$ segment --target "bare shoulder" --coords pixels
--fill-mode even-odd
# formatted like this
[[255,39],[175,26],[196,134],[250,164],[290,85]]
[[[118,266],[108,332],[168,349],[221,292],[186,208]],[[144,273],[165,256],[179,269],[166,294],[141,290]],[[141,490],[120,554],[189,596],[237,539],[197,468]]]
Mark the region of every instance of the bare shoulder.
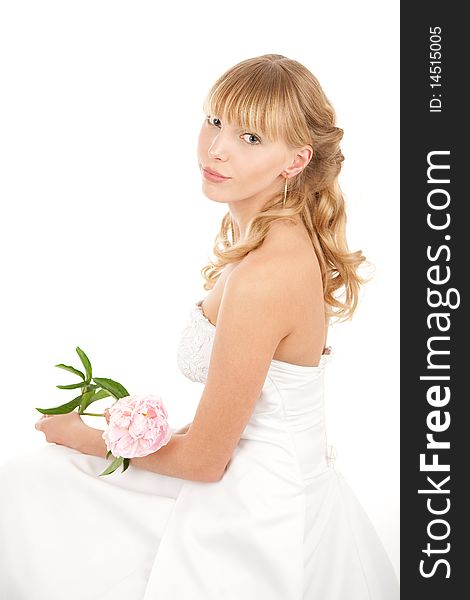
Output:
[[285,309],[285,279],[279,273],[279,263],[277,266],[275,260],[263,261],[258,257],[253,257],[249,255],[229,274],[225,283],[220,304],[218,318],[218,326],[220,330],[229,317],[241,321],[251,322],[251,327],[263,326],[265,330],[270,330],[274,339],[278,342],[290,332],[290,325],[284,317]]
[[313,246],[305,229],[300,225],[279,222],[273,225],[263,244],[258,248],[250,253],[228,274],[222,299],[227,295],[236,294],[238,303],[244,298],[249,302],[264,302],[266,308],[276,312],[287,333],[294,329],[298,320],[302,321],[302,310],[311,310],[312,303],[316,303],[323,311],[323,296],[321,272]]

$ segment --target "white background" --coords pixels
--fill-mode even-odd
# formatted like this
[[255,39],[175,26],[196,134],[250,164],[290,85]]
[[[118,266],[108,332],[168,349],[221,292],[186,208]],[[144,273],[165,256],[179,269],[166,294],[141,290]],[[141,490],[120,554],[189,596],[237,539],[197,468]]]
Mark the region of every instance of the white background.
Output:
[[[33,428],[40,414],[33,408],[59,405],[77,394],[54,386],[75,381],[74,376],[53,366],[58,362],[79,366],[76,345],[88,352],[96,375],[117,379],[133,392],[160,392],[170,414],[170,424],[178,428],[191,420],[203,388],[179,373],[175,360],[179,336],[193,303],[206,295],[200,271],[209,258],[225,207],[203,197],[196,157],[197,136],[203,119],[202,102],[211,84],[229,67],[245,58],[275,52],[300,61],[316,75],[337,112],[337,125],[344,129],[342,149],[345,159],[340,179],[348,210],[348,241],[351,250],[361,249],[376,268],[374,280],[367,285],[352,323],[333,326],[328,337],[336,356],[327,368],[326,393],[329,440],[337,449],[336,467],[344,474],[379,532],[398,574],[399,556],[399,3],[298,1],[290,6],[284,2],[240,0],[233,4],[205,1],[178,3],[104,1],[56,2],[2,2],[0,6],[0,132],[1,265],[0,356],[1,379],[0,460],[45,444],[44,435]],[[85,416],[86,423],[102,429],[104,420]]]

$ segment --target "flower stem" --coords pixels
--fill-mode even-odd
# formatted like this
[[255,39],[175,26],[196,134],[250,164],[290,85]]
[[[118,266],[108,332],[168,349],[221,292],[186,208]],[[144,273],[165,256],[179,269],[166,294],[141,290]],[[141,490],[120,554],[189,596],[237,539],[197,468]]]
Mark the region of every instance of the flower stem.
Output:
[[79,414],[82,414],[80,415],[95,416],[102,416],[104,417],[105,415],[101,413],[93,413],[83,412]]

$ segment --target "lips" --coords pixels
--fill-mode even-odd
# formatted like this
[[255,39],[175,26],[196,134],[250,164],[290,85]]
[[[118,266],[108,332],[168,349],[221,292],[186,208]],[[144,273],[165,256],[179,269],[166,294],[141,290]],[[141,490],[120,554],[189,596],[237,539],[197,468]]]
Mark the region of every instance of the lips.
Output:
[[225,176],[218,172],[212,169],[205,167],[204,166],[203,170],[214,176],[226,179],[230,179],[230,178]]

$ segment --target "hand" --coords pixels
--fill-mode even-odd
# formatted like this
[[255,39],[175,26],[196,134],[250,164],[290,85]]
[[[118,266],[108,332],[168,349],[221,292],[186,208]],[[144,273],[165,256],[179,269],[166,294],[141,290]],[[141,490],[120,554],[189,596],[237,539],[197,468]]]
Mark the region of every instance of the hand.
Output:
[[80,440],[80,437],[88,427],[83,421],[77,411],[73,411],[69,413],[57,415],[44,415],[35,423],[35,428],[44,433],[48,442],[75,448]]

